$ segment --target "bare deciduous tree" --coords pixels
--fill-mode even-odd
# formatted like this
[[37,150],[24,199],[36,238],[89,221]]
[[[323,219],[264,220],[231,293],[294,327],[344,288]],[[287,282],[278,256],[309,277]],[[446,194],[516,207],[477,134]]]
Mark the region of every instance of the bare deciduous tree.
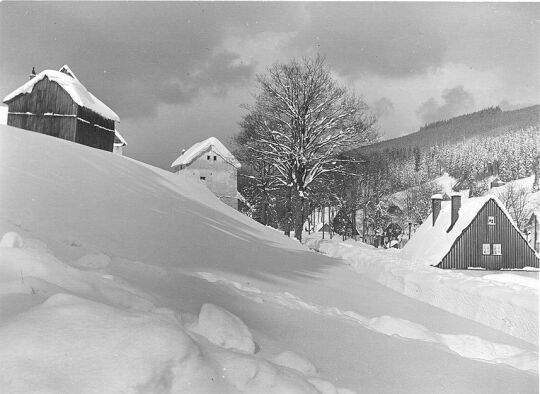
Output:
[[362,100],[337,83],[322,57],[312,59],[294,60],[286,64],[276,64],[269,69],[267,75],[258,75],[257,80],[259,93],[253,106],[246,106],[249,112],[245,115],[241,124],[243,130],[249,129],[248,138],[245,139],[245,146],[251,153],[253,159],[268,163],[272,170],[275,181],[287,190],[286,206],[290,216],[285,232],[289,233],[293,225],[296,238],[301,239],[305,201],[315,180],[326,173],[338,171],[343,167],[337,157],[341,151],[352,148],[373,139],[375,118],[367,113],[367,106]]
[[530,188],[520,187],[512,183],[508,183],[501,192],[497,194],[499,198],[507,208],[511,216],[515,221],[519,229],[523,230],[532,212],[532,207],[528,200],[531,193]]

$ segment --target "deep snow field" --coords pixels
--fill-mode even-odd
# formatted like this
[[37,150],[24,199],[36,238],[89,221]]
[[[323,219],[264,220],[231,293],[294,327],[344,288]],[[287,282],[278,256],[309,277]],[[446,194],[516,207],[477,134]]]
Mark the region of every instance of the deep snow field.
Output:
[[[407,287],[376,279],[366,267],[378,260],[387,271],[400,262],[393,252],[382,255],[354,245],[356,266],[351,261],[327,257],[256,223],[221,203],[203,185],[127,158],[28,131],[0,125],[0,356],[0,392],[15,393],[236,393],[517,393],[538,392],[538,344],[531,339],[538,330],[538,305],[529,300],[539,290],[532,285],[524,297],[524,283],[510,285],[504,280],[505,291],[494,290],[502,305],[516,304],[520,312],[514,316],[504,316],[511,308],[483,311],[466,316],[458,311],[496,307],[491,303],[457,308],[453,311],[429,301],[439,297],[415,297],[408,293],[415,282],[420,292],[433,288],[433,277],[425,273],[408,281],[397,275]],[[537,323],[514,331],[476,316],[493,316]]]

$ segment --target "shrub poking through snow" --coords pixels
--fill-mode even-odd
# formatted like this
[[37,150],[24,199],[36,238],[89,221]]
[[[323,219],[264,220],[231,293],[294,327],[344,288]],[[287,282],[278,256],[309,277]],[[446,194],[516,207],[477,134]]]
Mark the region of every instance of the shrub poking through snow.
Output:
[[198,323],[191,328],[192,331],[206,338],[211,342],[226,349],[233,349],[242,351],[252,354],[255,352],[255,346],[251,333],[247,327],[238,317],[226,310],[218,306],[211,304],[204,304],[201,308],[199,315]]
[[18,233],[14,232],[6,232],[0,241],[0,247],[20,248],[23,247],[23,241],[21,237]]
[[290,351],[285,351],[276,356],[272,361],[276,364],[298,371],[306,375],[313,376],[317,374],[316,367],[309,361],[295,353]]

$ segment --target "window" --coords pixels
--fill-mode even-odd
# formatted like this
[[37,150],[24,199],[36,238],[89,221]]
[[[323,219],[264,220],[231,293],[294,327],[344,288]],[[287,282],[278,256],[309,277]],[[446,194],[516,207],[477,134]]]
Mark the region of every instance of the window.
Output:
[[217,160],[217,156],[214,155],[213,158],[214,162],[215,161]]
[[490,225],[494,226],[495,224],[495,217],[493,216],[488,216],[488,225]]
[[207,160],[210,160],[211,158],[211,156],[209,155],[207,155]]
[[483,244],[483,255],[490,255],[491,253],[491,251],[490,244]]
[[202,176],[201,175],[200,180],[205,181],[206,179],[206,177]]
[[501,255],[502,253],[501,248],[501,244],[493,244],[493,255]]

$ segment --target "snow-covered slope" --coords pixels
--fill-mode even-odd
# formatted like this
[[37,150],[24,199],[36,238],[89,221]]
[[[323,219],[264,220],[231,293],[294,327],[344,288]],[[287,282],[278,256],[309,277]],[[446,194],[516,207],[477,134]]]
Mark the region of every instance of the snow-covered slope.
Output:
[[0,389],[8,392],[102,393],[106,392],[325,393],[348,392],[343,387],[360,392],[534,392],[537,388],[537,346],[402,295],[356,273],[337,260],[311,252],[298,243],[260,225],[221,203],[205,187],[173,174],[114,154],[35,133],[0,125],[0,235],[5,234],[0,244]]

